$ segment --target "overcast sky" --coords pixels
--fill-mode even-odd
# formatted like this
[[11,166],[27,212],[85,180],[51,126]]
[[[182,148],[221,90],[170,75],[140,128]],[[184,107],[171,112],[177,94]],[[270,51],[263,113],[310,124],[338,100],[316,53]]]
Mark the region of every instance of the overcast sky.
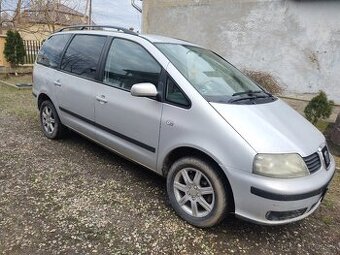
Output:
[[[140,30],[141,24],[141,15],[136,9],[131,6],[131,0],[92,0],[93,12],[93,19],[96,24],[107,25],[115,25],[125,27],[127,28],[134,27],[136,31]],[[60,2],[78,10],[81,12],[85,10],[85,6],[86,0],[60,0]],[[15,10],[16,5],[18,0],[2,0],[2,9]],[[31,1],[27,0],[22,0],[22,8],[29,8],[30,4],[27,4]],[[142,6],[141,5],[141,1],[136,1],[138,5]]]
[[[140,30],[141,24],[141,15],[136,9],[131,6],[131,0],[93,0],[93,19],[95,23],[103,25],[116,25],[128,28],[133,26],[136,30]],[[139,1],[136,2],[139,4]]]

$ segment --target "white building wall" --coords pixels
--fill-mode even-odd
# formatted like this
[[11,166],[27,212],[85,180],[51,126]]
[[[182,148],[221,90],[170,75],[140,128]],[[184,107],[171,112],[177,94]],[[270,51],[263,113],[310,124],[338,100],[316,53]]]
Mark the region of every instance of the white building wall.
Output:
[[340,99],[340,1],[292,0],[205,0],[143,0],[143,32],[171,36],[194,42],[210,48],[219,53],[239,68],[270,73],[282,86],[289,93],[314,93],[321,89],[325,91],[329,97],[339,103]]

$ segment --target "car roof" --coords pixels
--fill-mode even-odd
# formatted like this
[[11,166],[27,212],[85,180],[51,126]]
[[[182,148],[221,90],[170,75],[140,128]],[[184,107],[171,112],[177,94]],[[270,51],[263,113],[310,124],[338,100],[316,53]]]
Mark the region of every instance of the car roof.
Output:
[[[107,35],[114,36],[123,37],[127,36],[131,38],[136,37],[145,39],[152,43],[167,43],[176,44],[189,45],[198,46],[194,44],[180,39],[178,39],[164,36],[152,34],[139,34],[124,28],[111,26],[101,26],[78,26],[66,27],[56,32],[56,34],[61,33],[84,34],[84,33],[88,34]],[[108,29],[116,29],[114,30],[106,30]],[[91,29],[84,29],[89,28]]]
[[193,45],[195,45],[191,43],[183,40],[169,37],[161,36],[162,35],[146,34],[140,34],[139,36],[144,38],[152,42],[153,43],[165,43],[178,44]]

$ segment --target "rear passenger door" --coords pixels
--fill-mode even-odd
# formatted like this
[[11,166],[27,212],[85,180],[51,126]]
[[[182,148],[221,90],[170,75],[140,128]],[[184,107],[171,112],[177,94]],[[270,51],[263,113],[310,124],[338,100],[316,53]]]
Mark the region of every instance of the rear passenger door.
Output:
[[64,49],[73,34],[58,34],[50,37],[43,45],[38,55],[37,59],[37,63],[34,68],[33,77],[34,85],[33,89],[35,93],[44,93],[48,95],[51,99],[53,103],[57,108],[58,102],[56,96],[55,97],[56,92],[54,82],[58,77],[58,70]]
[[96,90],[96,80],[98,73],[99,60],[107,38],[106,36],[80,34],[76,34],[73,38],[65,52],[61,62],[60,71],[58,77],[55,79],[54,84],[56,88],[59,107],[63,123],[83,134],[91,137],[95,137],[94,116],[94,105]]
[[162,103],[155,99],[143,97],[135,97],[130,94],[131,86],[137,83],[148,82],[152,83],[157,87],[160,81],[161,67],[159,63],[155,60],[147,50],[137,43],[132,41],[117,38],[112,41],[105,64],[102,77],[103,84],[98,84],[96,92],[95,113],[96,123],[100,129],[98,133],[98,138],[100,142],[108,146],[122,154],[152,169],[155,169],[156,164],[161,114],[162,110]]

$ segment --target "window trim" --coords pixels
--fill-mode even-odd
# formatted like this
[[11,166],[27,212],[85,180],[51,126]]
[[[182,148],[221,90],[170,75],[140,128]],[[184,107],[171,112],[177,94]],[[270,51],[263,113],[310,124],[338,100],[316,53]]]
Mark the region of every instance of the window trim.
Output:
[[[57,70],[64,73],[80,78],[87,80],[92,81],[98,82],[98,78],[100,65],[102,61],[102,59],[101,59],[105,51],[109,36],[106,35],[81,33],[82,34],[74,34],[70,37],[72,38],[68,43],[64,49],[62,57],[59,65]],[[61,69],[62,61],[64,58],[67,50],[74,39],[77,35],[84,35],[101,37],[105,37],[106,39],[104,43],[103,47],[99,56],[98,62],[96,68],[96,73],[94,77],[94,78],[85,77],[81,75]]]
[[[162,78],[164,79],[163,84],[164,82],[163,91],[163,96],[162,94],[163,99],[163,103],[164,103],[182,108],[186,109],[190,109],[192,105],[192,103],[190,99],[187,95],[174,79],[173,79],[169,73],[166,73],[166,76]],[[168,85],[167,82],[170,78],[175,85],[181,92],[188,102],[188,105],[184,105],[167,100],[166,95]]]
[[61,60],[58,66],[57,70],[62,71],[63,71],[61,68],[62,61],[67,50],[70,44],[73,40],[73,39],[75,36],[75,34],[71,34],[71,36],[69,40],[65,46],[62,53]]
[[[159,66],[161,69],[160,76],[159,74],[158,84],[153,84],[156,86],[157,90],[163,99],[163,85],[161,84],[163,79],[164,78],[162,74],[164,69],[162,65],[159,62],[144,46],[137,42],[133,40],[125,38],[114,36],[108,36],[111,38],[107,41],[109,41],[108,46],[105,50],[105,54],[102,59],[101,61],[100,74],[98,75],[98,79],[99,83],[104,84],[102,85],[108,86],[125,91],[129,93],[132,91],[112,84],[105,83],[103,80],[104,78],[105,68],[111,46],[114,40],[117,39],[128,41],[136,44],[144,49],[155,61]],[[164,100],[157,100],[162,102]],[[159,87],[160,88],[162,89],[160,91]]]

